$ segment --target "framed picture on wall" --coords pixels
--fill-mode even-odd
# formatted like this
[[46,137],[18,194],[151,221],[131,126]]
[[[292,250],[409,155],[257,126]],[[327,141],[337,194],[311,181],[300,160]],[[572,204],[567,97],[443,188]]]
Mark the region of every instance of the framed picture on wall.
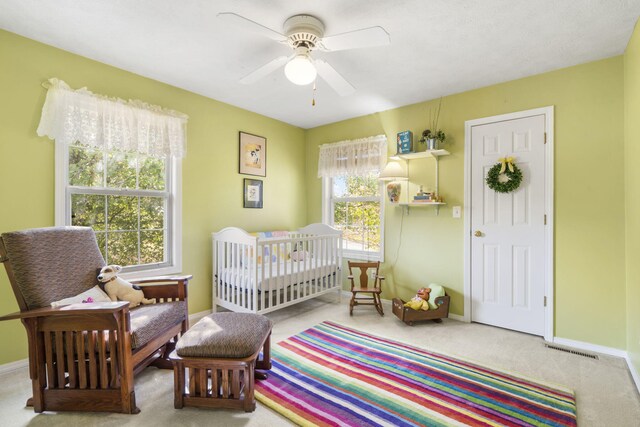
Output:
[[265,177],[266,175],[266,138],[240,131],[239,134],[239,174],[253,175]]
[[244,199],[243,208],[263,208],[263,180],[250,179],[246,178],[244,180]]

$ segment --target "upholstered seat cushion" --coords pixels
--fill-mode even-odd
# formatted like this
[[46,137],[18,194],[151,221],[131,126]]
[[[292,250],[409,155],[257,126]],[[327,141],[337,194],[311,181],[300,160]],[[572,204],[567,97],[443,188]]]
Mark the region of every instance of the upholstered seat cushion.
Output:
[[186,303],[182,301],[171,302],[138,306],[130,311],[131,326],[132,336],[131,345],[133,349],[140,347],[155,338],[168,329],[183,321],[186,313]]
[[247,313],[215,313],[203,318],[187,331],[179,340],[176,346],[176,351],[179,357],[226,358],[242,358],[250,356],[257,352],[272,329],[272,322],[263,315]]

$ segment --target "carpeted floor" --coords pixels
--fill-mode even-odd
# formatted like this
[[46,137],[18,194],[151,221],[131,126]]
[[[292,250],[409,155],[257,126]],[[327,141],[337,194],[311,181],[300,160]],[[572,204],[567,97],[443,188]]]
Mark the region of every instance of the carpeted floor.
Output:
[[[578,426],[637,426],[640,418],[640,398],[623,359],[605,356],[595,360],[546,348],[541,338],[478,324],[468,324],[446,319],[443,324],[426,323],[408,327],[394,317],[389,306],[385,307],[386,316],[380,317],[371,307],[356,307],[353,318],[349,316],[345,297],[341,304],[334,303],[334,294],[323,300],[318,299],[299,304],[268,315],[274,322],[273,341],[277,342],[327,320],[437,352],[474,360],[482,364],[564,386],[575,391],[578,411]],[[26,368],[0,377],[0,426],[165,426],[271,426],[290,425],[289,421],[259,403],[255,412],[248,414],[236,411],[187,408],[178,411],[173,408],[173,372],[149,368],[136,378],[136,398],[141,411],[138,415],[72,413],[60,414],[34,414],[31,408],[25,408],[24,404],[31,391]]]

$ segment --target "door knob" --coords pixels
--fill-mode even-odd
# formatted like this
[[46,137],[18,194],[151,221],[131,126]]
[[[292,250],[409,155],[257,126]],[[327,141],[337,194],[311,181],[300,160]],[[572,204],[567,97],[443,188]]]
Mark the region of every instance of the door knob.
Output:
[[482,237],[483,235],[483,234],[480,230],[476,230],[478,231],[475,231],[474,235],[477,237]]

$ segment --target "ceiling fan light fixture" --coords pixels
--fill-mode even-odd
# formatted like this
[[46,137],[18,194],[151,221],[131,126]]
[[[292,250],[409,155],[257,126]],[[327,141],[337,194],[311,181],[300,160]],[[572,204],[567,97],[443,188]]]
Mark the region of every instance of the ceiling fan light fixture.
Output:
[[307,85],[311,83],[316,79],[317,71],[308,53],[308,49],[304,49],[304,51],[296,54],[286,65],[284,69],[285,75],[289,81],[297,85]]

